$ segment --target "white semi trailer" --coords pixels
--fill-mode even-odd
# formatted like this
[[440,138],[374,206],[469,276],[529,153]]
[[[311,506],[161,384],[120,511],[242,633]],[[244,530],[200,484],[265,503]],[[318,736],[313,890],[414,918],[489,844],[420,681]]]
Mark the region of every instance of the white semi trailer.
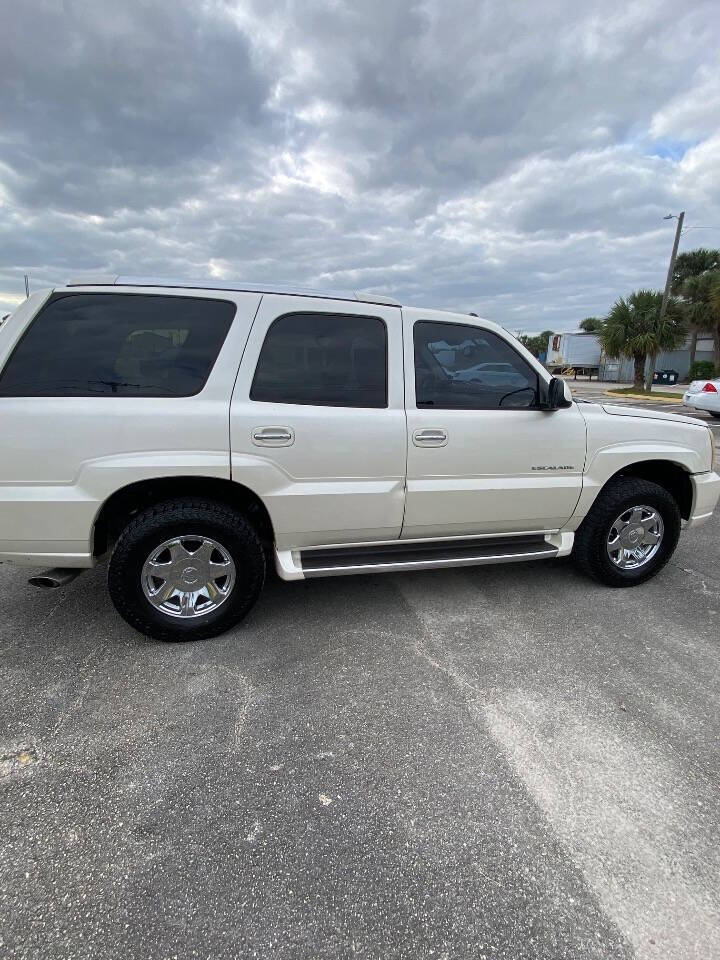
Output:
[[560,372],[572,369],[575,373],[598,374],[601,356],[601,347],[596,334],[583,332],[572,332],[568,333],[554,333],[549,337],[546,365],[551,372]]

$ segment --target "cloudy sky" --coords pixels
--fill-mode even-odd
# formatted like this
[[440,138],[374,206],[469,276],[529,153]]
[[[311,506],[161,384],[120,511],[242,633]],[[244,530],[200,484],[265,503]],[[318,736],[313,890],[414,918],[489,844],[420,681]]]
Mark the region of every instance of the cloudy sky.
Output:
[[0,308],[11,308],[22,296],[24,272],[36,289],[84,272],[227,278],[383,290],[407,303],[476,311],[515,330],[572,329],[583,316],[603,314],[616,297],[642,285],[662,288],[675,225],[661,217],[685,208],[688,230],[681,247],[720,246],[720,12],[716,0],[620,0],[284,0],[0,0]]

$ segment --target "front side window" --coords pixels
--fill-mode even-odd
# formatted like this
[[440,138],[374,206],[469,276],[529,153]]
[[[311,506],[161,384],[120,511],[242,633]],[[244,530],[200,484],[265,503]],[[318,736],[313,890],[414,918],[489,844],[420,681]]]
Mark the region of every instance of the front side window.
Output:
[[177,397],[194,395],[203,388],[228,332],[236,309],[234,303],[219,300],[155,295],[117,294],[74,294],[57,296],[41,311],[20,341],[0,376],[0,396],[59,396],[82,397],[103,395]]
[[416,401],[417,407],[460,409],[524,409],[536,407],[538,403],[538,374],[504,339],[493,332],[469,325],[420,321],[414,327]]
[[385,323],[377,318],[336,314],[296,313],[280,317],[270,327],[260,353],[250,393],[250,400],[292,404],[351,407],[379,408],[387,406],[387,333]]

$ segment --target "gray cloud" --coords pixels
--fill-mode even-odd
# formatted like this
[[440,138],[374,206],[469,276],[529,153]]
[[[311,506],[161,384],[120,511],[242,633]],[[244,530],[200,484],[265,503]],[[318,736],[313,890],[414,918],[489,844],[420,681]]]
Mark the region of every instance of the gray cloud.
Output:
[[[0,308],[11,306],[28,271],[35,286],[60,282],[73,273],[91,271],[227,277],[383,289],[408,302],[480,312],[513,328],[565,327],[606,310],[616,297],[640,285],[661,286],[672,236],[661,215],[685,207],[688,226],[720,226],[717,48],[718,24],[714,0],[698,0],[678,18],[675,3],[650,1],[595,3],[547,0],[541,4],[468,0],[374,0],[221,2],[29,0],[8,10],[0,45]],[[684,236],[683,245],[720,243],[720,229]]]

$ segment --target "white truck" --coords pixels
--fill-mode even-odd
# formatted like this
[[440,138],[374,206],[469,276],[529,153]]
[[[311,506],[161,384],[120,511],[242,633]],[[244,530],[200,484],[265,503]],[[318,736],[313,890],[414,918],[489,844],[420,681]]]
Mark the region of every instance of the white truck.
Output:
[[184,283],[140,278],[95,277],[34,294],[14,311],[0,330],[0,561],[54,568],[30,580],[39,585],[59,585],[107,557],[109,591],[120,616],[144,634],[169,641],[211,637],[239,622],[259,597],[269,563],[283,579],[421,569],[574,556],[581,568],[607,585],[632,587],[657,573],[673,553],[681,530],[709,519],[720,495],[711,432],[698,420],[651,411],[573,402],[568,385],[553,377],[504,328],[477,317],[406,307],[382,296],[221,283]]
[[599,371],[602,352],[598,336],[594,334],[580,331],[565,333],[553,333],[549,338],[546,362],[547,368],[552,372],[570,369],[592,373]]

